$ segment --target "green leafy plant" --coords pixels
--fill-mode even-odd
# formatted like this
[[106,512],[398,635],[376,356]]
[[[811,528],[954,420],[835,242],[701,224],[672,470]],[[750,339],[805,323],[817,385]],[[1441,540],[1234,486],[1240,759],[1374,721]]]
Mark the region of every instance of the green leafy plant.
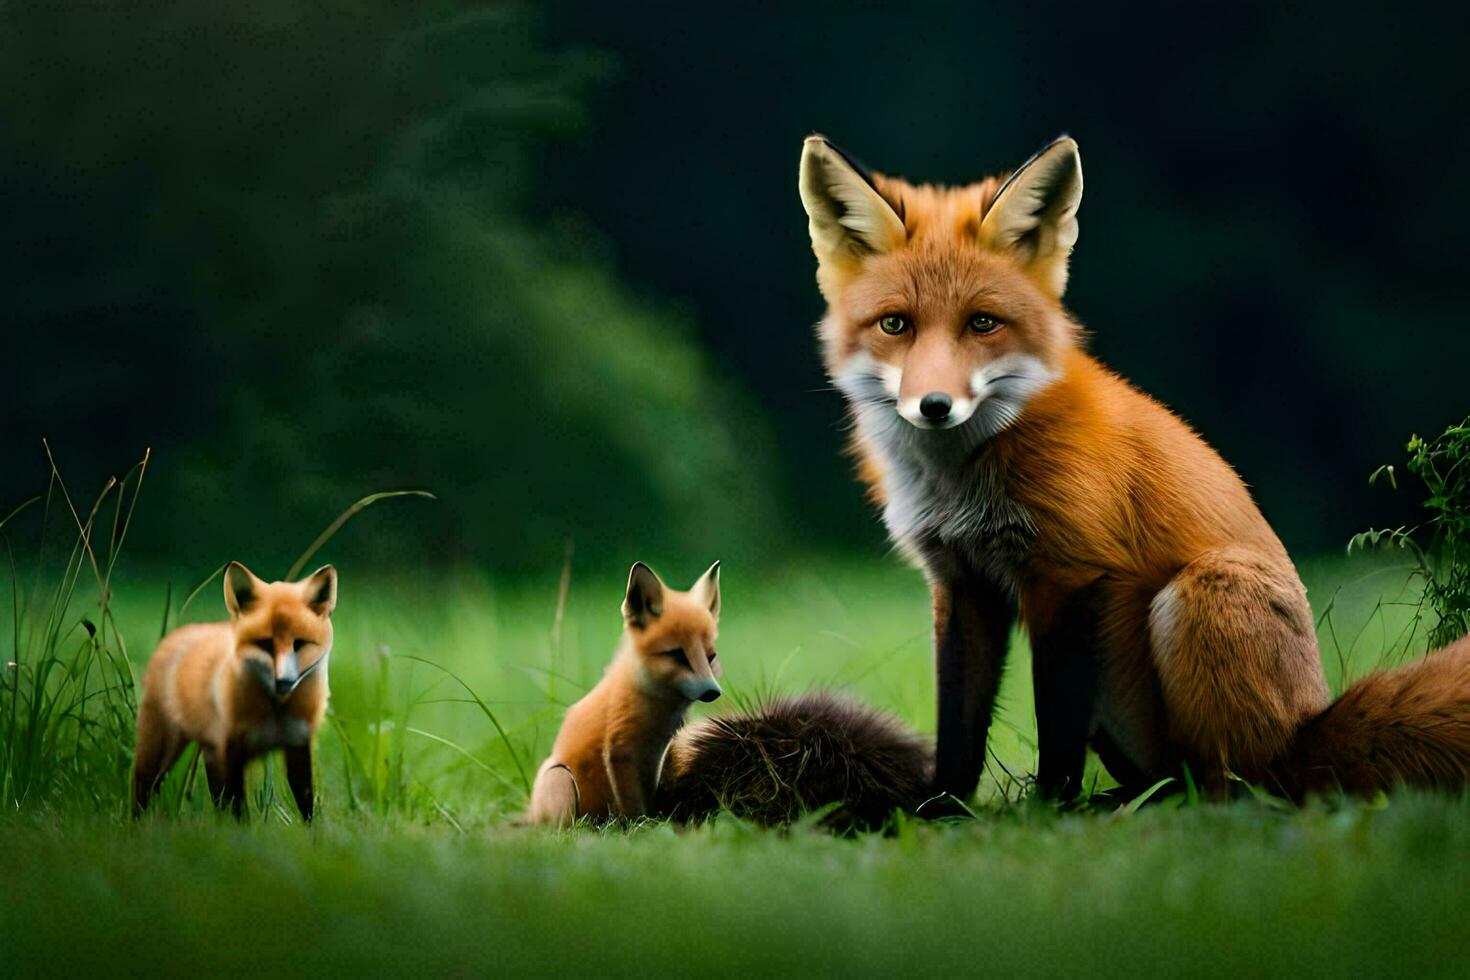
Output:
[[[1470,632],[1470,417],[1428,440],[1416,434],[1407,443],[1408,458],[1403,468],[1423,483],[1429,495],[1423,504],[1430,516],[1418,525],[1364,531],[1349,541],[1349,552],[1387,546],[1405,549],[1415,558],[1415,574],[1422,581],[1422,605],[1431,609],[1435,620],[1427,633],[1430,646],[1440,646]],[[1384,479],[1397,490],[1398,472],[1393,464],[1380,466],[1370,477],[1370,484]]]

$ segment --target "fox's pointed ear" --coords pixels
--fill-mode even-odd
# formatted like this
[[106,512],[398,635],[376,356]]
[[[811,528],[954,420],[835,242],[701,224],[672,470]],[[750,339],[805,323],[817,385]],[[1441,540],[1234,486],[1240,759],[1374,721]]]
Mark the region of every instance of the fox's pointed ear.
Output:
[[1078,236],[1077,212],[1084,186],[1077,143],[1068,136],[1054,141],[1015,171],[998,192],[978,231],[982,244],[993,250],[1013,253],[1036,282],[1058,300],[1063,295],[1068,276],[1068,259]]
[[226,606],[232,618],[249,611],[250,607],[258,600],[263,582],[242,564],[232,560],[225,568],[223,576],[224,595]]
[[623,616],[627,625],[641,627],[650,620],[661,615],[663,609],[664,587],[657,575],[645,564],[640,561],[634,563],[630,571],[625,599],[622,605]]
[[903,243],[907,236],[901,217],[875,187],[871,177],[857,164],[822,136],[812,135],[805,140],[800,165],[799,190],[807,215],[812,246],[820,265],[824,267],[854,262],[866,254],[889,252]]
[[309,606],[320,616],[330,616],[336,605],[338,577],[336,569],[331,565],[325,565],[302,582],[303,597]]
[[716,560],[690,590],[693,597],[705,604],[712,616],[718,621],[721,606],[719,578],[720,562]]

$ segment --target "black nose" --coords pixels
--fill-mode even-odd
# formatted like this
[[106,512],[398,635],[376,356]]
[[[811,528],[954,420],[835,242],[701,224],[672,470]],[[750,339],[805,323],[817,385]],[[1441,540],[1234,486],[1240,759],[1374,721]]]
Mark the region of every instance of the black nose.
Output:
[[951,398],[947,394],[940,392],[930,392],[922,397],[919,407],[922,415],[926,418],[932,420],[942,419],[948,415],[952,406]]
[[295,680],[277,679],[275,683],[275,690],[278,695],[283,695],[289,692],[295,684]]
[[716,700],[720,697],[721,693],[719,690],[707,690],[700,696],[700,700],[707,703]]

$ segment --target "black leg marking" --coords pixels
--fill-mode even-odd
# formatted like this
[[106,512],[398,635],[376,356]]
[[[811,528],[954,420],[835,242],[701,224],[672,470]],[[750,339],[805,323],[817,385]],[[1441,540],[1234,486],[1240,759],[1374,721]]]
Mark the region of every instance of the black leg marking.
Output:
[[1074,801],[1081,789],[1088,741],[1099,690],[1098,626],[1096,589],[1088,588],[1073,593],[1064,599],[1050,621],[1032,633],[1033,681],[1040,758],[1037,779],[1038,789],[1044,798],[1062,802]]
[[284,751],[288,782],[303,820],[309,823],[313,819],[314,807],[314,794],[311,746],[287,747]]
[[986,740],[1014,616],[1010,602],[997,586],[970,573],[940,587],[942,596],[948,600],[944,622],[936,622],[938,721],[935,779],[935,793],[948,793],[964,801],[974,793],[984,766]]

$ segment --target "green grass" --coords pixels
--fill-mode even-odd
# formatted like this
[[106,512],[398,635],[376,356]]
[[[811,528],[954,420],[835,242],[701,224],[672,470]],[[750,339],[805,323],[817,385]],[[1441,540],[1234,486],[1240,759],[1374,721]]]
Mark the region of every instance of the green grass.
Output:
[[0,865],[6,885],[0,913],[6,971],[72,973],[102,965],[112,970],[386,973],[779,974],[913,975],[932,972],[1204,973],[1217,975],[1444,974],[1462,972],[1470,950],[1464,870],[1470,855],[1470,805],[1442,800],[1402,799],[1385,810],[1314,810],[1290,817],[1246,805],[1179,811],[1151,810],[1121,820],[1013,811],[967,826],[910,828],[896,837],[843,841],[808,833],[785,837],[726,824],[682,836],[663,826],[627,833],[549,835],[501,828],[464,834],[404,821],[385,826],[333,818],[312,829],[186,822],[124,827],[104,820],[8,828]]
[[[617,638],[623,568],[573,569],[563,604],[557,579],[506,585],[470,572],[430,578],[360,578],[344,568],[331,668],[332,716],[318,742],[319,821],[306,829],[263,763],[253,768],[250,822],[240,827],[213,814],[200,784],[185,795],[186,764],[175,770],[153,814],[137,824],[125,818],[126,748],[98,705],[110,659],[92,655],[91,678],[55,707],[49,755],[33,763],[31,787],[0,821],[0,972],[108,970],[514,972],[909,973],[934,970],[1278,972],[1458,972],[1470,950],[1464,870],[1470,857],[1470,800],[1401,795],[1379,804],[1319,804],[1298,813],[1267,802],[1187,807],[1180,796],[1136,812],[1056,814],[1024,800],[1023,774],[1034,771],[1034,728],[1024,643],[1008,669],[977,821],[943,826],[902,823],[895,834],[840,841],[812,831],[765,832],[728,820],[685,834],[663,825],[554,833],[511,826],[525,799],[522,772],[532,772],[553,738],[562,708],[597,680]],[[721,650],[730,698],[709,707],[718,712],[776,690],[839,686],[933,731],[927,595],[918,573],[872,558],[805,562],[778,570],[724,568]],[[1412,646],[1405,568],[1361,558],[1303,563],[1334,685],[1382,662],[1384,649]],[[163,577],[118,573],[109,617],[136,673],[156,640],[165,615],[210,569]],[[55,648],[59,661],[96,647],[77,620],[100,620],[95,596],[81,589],[70,599]],[[210,618],[222,609],[216,580],[189,607],[187,619]],[[655,565],[675,585],[704,568]],[[66,720],[82,690],[91,729]],[[23,629],[16,648],[40,650]]]

